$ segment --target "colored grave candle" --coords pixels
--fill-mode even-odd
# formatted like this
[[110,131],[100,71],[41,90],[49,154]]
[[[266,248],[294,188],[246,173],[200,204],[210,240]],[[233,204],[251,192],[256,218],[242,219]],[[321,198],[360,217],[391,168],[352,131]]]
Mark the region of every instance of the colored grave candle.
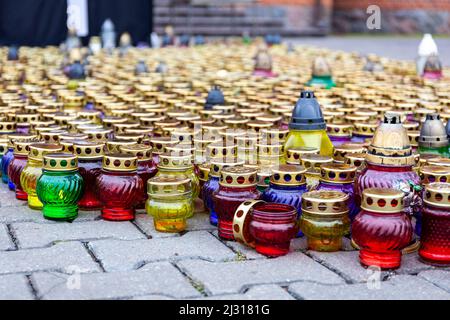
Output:
[[326,128],[327,126],[327,133],[332,143],[335,147],[351,141],[352,135],[353,126],[352,124],[340,123],[339,124],[333,123],[327,123]]
[[334,191],[322,190],[320,191],[311,191],[303,194],[302,203],[302,215],[300,221],[300,228],[305,235],[307,239],[308,248],[315,251],[339,251],[342,247],[342,239],[345,234],[349,233],[350,225],[350,220],[348,214],[348,208],[347,203],[348,199],[348,195],[339,191]]
[[424,262],[430,264],[440,266],[446,266],[450,265],[450,183],[430,183],[425,187],[424,194],[424,208],[422,212],[421,244],[419,251],[419,255]]
[[233,216],[238,206],[244,201],[257,199],[260,197],[260,193],[256,187],[256,170],[240,166],[236,166],[222,169],[219,184],[219,188],[213,195],[214,208],[217,213],[218,219],[218,224],[219,238],[230,240],[234,240],[232,225],[233,223]]
[[241,161],[236,159],[221,160],[223,159],[212,159],[211,161],[208,179],[203,186],[201,190],[202,198],[204,202],[205,207],[209,212],[209,217],[211,225],[217,225],[218,221],[217,213],[214,206],[213,194],[219,190],[219,184],[221,172],[224,168],[243,165],[245,161]]
[[43,158],[46,154],[59,152],[63,150],[62,146],[56,144],[38,143],[34,143],[29,146],[28,162],[22,171],[20,178],[20,184],[23,189],[27,194],[28,206],[32,209],[37,210],[41,210],[43,206],[42,202],[39,199],[36,192],[37,182],[42,174],[43,170]]
[[135,219],[135,205],[143,198],[144,187],[142,179],[137,175],[137,157],[125,154],[115,154],[111,155],[105,155],[103,158],[101,173],[96,177],[96,187],[99,197],[103,204],[101,215],[103,219],[113,221],[127,221]]
[[146,210],[148,214],[153,216],[155,229],[161,232],[180,232],[186,230],[186,219],[191,216],[194,209],[193,206],[191,184],[190,179],[176,176],[162,176],[152,178],[148,180],[148,199],[146,203]]
[[[301,216],[301,203],[302,195],[307,191],[305,174],[306,170],[304,167],[296,165],[281,165],[280,167],[272,169],[272,174],[270,178],[270,185],[262,194],[261,199],[267,202],[280,203],[290,205],[294,207],[298,214],[298,220]],[[299,232],[298,236],[304,235],[300,232]]]
[[322,57],[318,57],[313,61],[312,72],[312,78],[307,82],[307,86],[315,87],[319,87],[329,89],[336,86],[333,80],[330,67],[327,61]]
[[360,209],[355,196],[354,191],[354,185],[356,174],[357,168],[346,164],[331,163],[329,164],[325,164],[321,166],[321,174],[319,186],[318,185],[317,190],[339,191],[344,193],[349,196],[348,202],[349,214],[350,219],[353,220],[355,216],[359,213]]
[[147,186],[147,182],[150,178],[154,177],[157,173],[157,168],[153,161],[152,155],[151,146],[146,145],[142,144],[136,144],[134,145],[128,145],[120,147],[120,151],[126,154],[130,154],[137,157],[138,161],[137,173],[144,183],[145,191],[142,198],[136,206],[137,209],[141,209],[145,208],[145,203],[147,199],[147,192],[148,194]]
[[359,255],[361,264],[365,266],[377,266],[383,269],[395,269],[400,267],[401,262],[402,250],[410,243],[413,231],[410,217],[404,212],[404,193],[398,190],[386,188],[369,188],[364,190],[361,205],[361,211],[354,220],[352,226],[352,237],[354,241],[360,248],[360,253]]
[[71,154],[63,153],[49,153],[44,156],[44,165],[41,177],[37,180],[36,191],[37,195],[43,206],[42,210],[44,218],[52,220],[73,221],[78,215],[78,202],[82,195],[84,185],[82,176],[78,173],[78,164],[77,157]]
[[72,142],[73,146],[72,150],[78,159],[78,167],[80,175],[82,176],[85,184],[84,191],[78,205],[81,210],[99,210],[102,208],[102,204],[98,190],[96,188],[96,179],[100,174],[102,167],[102,162],[104,151],[104,143],[99,141],[98,142],[92,141],[74,140]]
[[419,154],[435,154],[438,156],[449,157],[449,143],[444,125],[440,119],[440,115],[436,113],[431,114],[427,114],[425,122],[424,122],[420,131],[419,142]]
[[317,101],[313,92],[311,91],[302,91],[299,99],[296,104],[295,108],[292,113],[292,117],[289,126],[290,131],[285,142],[284,149],[286,150],[298,147],[304,147],[317,148],[320,150],[320,154],[326,156],[332,156],[333,152],[333,145],[326,132],[326,126],[319,103]]
[[19,200],[27,200],[27,193],[23,190],[20,179],[21,174],[23,170],[27,164],[28,155],[30,148],[31,141],[15,141],[14,146],[13,157],[8,167],[8,175],[9,179],[14,185],[16,198]]

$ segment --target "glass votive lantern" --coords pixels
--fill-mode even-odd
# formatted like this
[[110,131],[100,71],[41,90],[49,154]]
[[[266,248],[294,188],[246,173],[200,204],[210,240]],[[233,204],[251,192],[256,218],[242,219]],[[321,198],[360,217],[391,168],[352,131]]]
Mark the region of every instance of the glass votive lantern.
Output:
[[244,164],[244,161],[240,161],[236,159],[211,159],[210,165],[208,179],[204,184],[201,190],[202,199],[206,208],[209,212],[209,218],[211,224],[216,226],[218,222],[217,212],[214,208],[213,194],[219,189],[219,184],[221,172],[224,168],[242,165]]
[[421,242],[419,251],[419,255],[424,262],[430,264],[438,266],[450,266],[450,183],[431,183],[425,186],[424,197],[424,207],[422,213],[422,217]]
[[351,141],[353,128],[353,125],[348,123],[327,123],[326,128],[327,126],[327,133],[332,143],[335,147]]
[[18,200],[27,200],[27,193],[23,190],[20,179],[21,174],[24,168],[26,167],[28,158],[28,154],[30,150],[30,144],[32,144],[32,141],[15,141],[14,146],[13,157],[8,167],[8,176],[10,181],[14,184],[15,188],[15,195]]
[[137,175],[137,157],[125,154],[114,154],[103,156],[102,169],[96,180],[96,188],[100,199],[103,204],[101,215],[103,219],[113,221],[127,221],[135,219],[135,207],[138,202],[143,197],[144,187],[142,179]]
[[155,176],[157,172],[157,168],[153,161],[152,155],[151,146],[146,145],[142,144],[137,144],[133,145],[128,145],[120,147],[120,151],[126,154],[130,154],[137,157],[137,173],[141,178],[144,184],[145,191],[142,198],[135,207],[138,209],[144,209],[147,198],[147,181],[151,178]]
[[150,144],[152,148],[153,161],[157,166],[160,160],[159,157],[160,154],[166,152],[166,147],[174,146],[180,143],[176,140],[172,139],[172,137],[152,137],[150,140]]
[[301,157],[301,162],[302,166],[306,168],[306,173],[305,173],[308,191],[314,189],[319,185],[321,173],[320,169],[321,165],[331,163],[333,162],[333,158],[329,156],[326,156],[318,154],[306,154]]
[[100,174],[102,167],[102,162],[104,151],[104,143],[99,141],[92,141],[77,140],[73,141],[73,153],[78,157],[78,169],[80,174],[83,178],[85,184],[84,191],[78,205],[81,210],[98,210],[102,208],[102,203],[99,197],[99,194],[95,187],[96,179]]
[[360,249],[359,255],[361,264],[365,266],[377,266],[383,269],[395,269],[400,266],[402,253],[401,250],[408,246],[412,237],[413,229],[410,217],[404,211],[404,192],[393,189],[369,188],[363,191],[361,206],[361,211],[355,218],[352,225],[352,239]]
[[214,207],[218,217],[218,233],[220,238],[230,240],[234,240],[232,225],[233,223],[233,215],[239,205],[244,201],[257,199],[260,197],[260,193],[257,189],[256,169],[253,169],[240,166],[235,166],[222,169],[219,184],[219,188],[213,195],[213,199]]
[[[280,203],[293,206],[297,210],[298,216],[299,219],[301,215],[301,203],[302,195],[307,191],[306,186],[306,180],[305,176],[306,170],[304,167],[297,165],[288,165],[287,164],[272,169],[272,174],[270,178],[270,186],[262,193],[261,199],[268,202]],[[301,231],[298,236],[302,236]]]
[[29,146],[30,150],[28,155],[28,159],[27,163],[22,172],[20,176],[20,183],[23,189],[27,195],[28,205],[31,209],[40,210],[42,209],[43,205],[39,199],[36,192],[36,186],[38,180],[42,174],[43,162],[43,158],[46,154],[51,153],[55,153],[63,151],[63,147],[57,144],[34,143]]
[[315,251],[339,251],[342,247],[342,239],[345,234],[349,233],[350,225],[350,220],[348,216],[348,209],[347,202],[349,197],[345,193],[338,191],[333,191],[324,190],[320,191],[311,191],[303,194],[302,201],[302,215],[300,219],[300,228],[307,238],[308,248]]
[[296,147],[286,150],[286,163],[289,164],[295,165],[299,165],[302,163],[301,158],[306,154],[314,154],[318,155],[320,151],[318,148],[310,147]]
[[[297,233],[298,229],[297,220],[297,212],[295,207],[286,204],[258,202],[252,206],[250,222],[248,228],[249,235],[254,239],[255,250],[259,253],[269,257],[277,257],[289,253],[290,243]],[[243,214],[239,207],[235,214],[239,215]],[[236,228],[235,224],[232,228]]]
[[355,216],[359,213],[360,209],[355,196],[354,191],[354,184],[356,176],[356,172],[357,168],[349,165],[336,163],[332,163],[328,164],[321,165],[321,174],[319,186],[318,185],[317,190],[321,190],[338,191],[345,193],[349,196],[348,202],[349,214],[350,219],[353,220]]
[[192,215],[194,209],[193,206],[191,186],[190,180],[186,178],[173,176],[162,176],[149,179],[147,188],[148,192],[148,199],[146,203],[146,210],[148,214],[153,216],[155,229],[161,232],[180,232],[185,230],[187,218]]
[[77,157],[71,154],[63,153],[49,153],[44,156],[44,165],[42,175],[37,181],[36,192],[39,199],[43,205],[42,211],[44,218],[52,220],[73,221],[78,215],[78,202],[82,195],[84,183],[82,177],[78,172],[77,161]]

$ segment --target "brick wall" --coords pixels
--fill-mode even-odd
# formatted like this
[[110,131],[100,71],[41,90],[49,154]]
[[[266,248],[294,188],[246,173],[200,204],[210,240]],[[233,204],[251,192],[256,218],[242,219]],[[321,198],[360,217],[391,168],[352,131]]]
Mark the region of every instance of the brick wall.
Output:
[[166,25],[170,24],[174,26],[176,32],[181,33],[211,35],[240,35],[246,30],[252,35],[264,35],[268,33],[278,33],[284,35],[324,35],[330,32],[333,0],[262,0],[246,1],[246,4],[231,5],[194,5],[188,0],[154,0],[154,29],[160,33]]
[[[394,33],[421,33],[426,32],[448,34],[450,33],[450,0],[350,0],[334,0],[332,30],[335,32],[371,32]],[[366,10],[369,5],[378,5],[381,10],[381,29],[378,31],[368,30],[366,26],[367,15]]]

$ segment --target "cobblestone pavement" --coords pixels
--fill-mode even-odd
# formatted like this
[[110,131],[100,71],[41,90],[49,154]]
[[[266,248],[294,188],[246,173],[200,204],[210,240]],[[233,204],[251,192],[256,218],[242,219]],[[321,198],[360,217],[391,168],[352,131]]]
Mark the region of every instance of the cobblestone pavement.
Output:
[[[419,262],[417,254],[411,254],[404,257],[402,267],[395,272],[376,274],[360,267],[357,254],[346,239],[344,251],[333,253],[312,252],[307,250],[304,238],[293,240],[291,247],[291,254],[275,259],[268,259],[237,243],[218,240],[216,228],[209,224],[207,215],[203,213],[197,214],[189,223],[188,231],[182,234],[171,234],[159,233],[154,230],[152,218],[141,213],[134,222],[109,222],[101,220],[98,212],[80,212],[80,216],[72,223],[53,222],[43,219],[40,212],[29,209],[25,203],[14,199],[13,194],[1,183],[0,193],[0,299],[450,299],[450,269],[437,269]],[[381,282],[372,281],[379,277]]]

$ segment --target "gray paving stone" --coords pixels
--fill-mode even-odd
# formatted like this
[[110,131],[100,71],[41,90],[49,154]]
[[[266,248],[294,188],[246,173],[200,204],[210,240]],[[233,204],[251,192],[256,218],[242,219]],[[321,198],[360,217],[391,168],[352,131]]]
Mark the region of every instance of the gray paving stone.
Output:
[[260,284],[285,284],[297,281],[307,281],[328,284],[339,284],[344,283],[344,280],[336,274],[330,271],[302,253],[298,252],[294,252],[285,256],[274,259],[253,260],[221,263],[217,263],[198,260],[186,260],[177,262],[177,265],[193,279],[203,284],[208,293],[213,294],[223,294],[238,293],[247,287]]
[[220,239],[218,235],[218,231],[216,230],[212,232],[211,233],[211,234],[233,250],[233,251],[237,253],[239,257],[237,258],[244,260],[263,259],[266,257],[256,252],[256,250],[255,249],[239,243],[235,241],[228,241]]
[[15,248],[15,246],[10,236],[9,235],[7,227],[5,224],[0,224],[0,251],[9,250],[14,250]]
[[420,277],[447,291],[448,292],[450,292],[450,270],[448,269],[442,270],[436,269],[438,270],[430,270],[421,272],[417,275]]
[[14,207],[27,206],[27,201],[19,200],[18,201],[15,197],[15,194],[12,192],[4,192],[0,193],[0,206],[2,209],[3,211],[3,208]]
[[[347,280],[351,282],[364,282],[373,274],[373,270],[362,267],[359,261],[359,251],[322,252],[308,251],[308,254],[321,263],[339,274]],[[417,257],[417,253],[412,253],[407,255],[402,256],[402,263],[400,268],[391,272],[387,271],[382,271],[382,278],[392,273],[399,274],[418,274],[420,271],[432,269],[433,267],[420,262]]]
[[213,300],[294,300],[294,298],[284,289],[277,285],[260,285],[249,288],[244,294],[238,294],[213,296],[205,298],[200,298],[198,299]]
[[93,260],[82,243],[76,242],[68,242],[66,243],[60,243],[48,248],[0,252],[0,274],[21,273],[25,273],[50,270],[57,270],[63,272],[67,272],[68,268],[75,267],[79,268],[84,272],[92,272],[99,271],[99,267]]
[[[0,207],[0,223],[28,222],[44,223],[55,224],[62,224],[60,222],[44,219],[41,211],[31,209],[25,205],[24,206],[14,207],[8,207],[6,208]],[[78,222],[98,220],[99,218],[99,211],[81,211],[80,209],[77,219],[72,223]]]
[[[153,217],[144,213],[140,213],[136,215],[135,223],[144,233],[152,238],[160,238],[177,237],[180,235],[177,233],[169,233],[159,232],[155,230],[154,225]],[[186,231],[212,231],[217,229],[217,227],[213,226],[209,223],[209,218],[206,213],[196,213],[192,218],[188,219],[187,223],[187,227]]]
[[0,277],[0,300],[27,300],[34,299],[33,295],[27,279],[24,275],[4,275]]
[[130,300],[174,300],[173,298],[161,295],[141,295],[143,296],[138,296],[130,298]]
[[346,285],[329,286],[316,283],[299,282],[290,285],[288,289],[291,294],[300,299],[314,300],[321,299],[354,300],[396,300],[400,299],[411,300],[426,300],[430,299],[435,300],[450,299],[450,294],[439,288],[427,281],[416,276],[404,275],[400,275],[391,278],[390,280],[377,283],[371,282],[369,284],[365,283]]
[[115,239],[128,240],[143,239],[147,238],[130,222],[113,222],[101,220],[96,221],[77,223],[63,223],[51,224],[29,223],[18,223],[12,224],[13,231],[16,236],[19,248],[32,248],[48,246],[55,242],[79,240],[87,241],[101,239]]
[[101,262],[106,271],[119,271],[130,270],[138,268],[146,263],[165,260],[169,260],[173,261],[181,259],[198,258],[214,261],[234,260],[237,256],[227,247],[207,232],[203,231],[197,231],[195,232],[190,232],[180,237],[129,241],[111,240],[103,240],[90,242],[89,245],[95,255]]
[[140,271],[111,273],[95,273],[75,275],[68,275],[60,273],[36,273],[32,275],[33,281],[40,297],[44,299],[71,300],[76,299],[118,299],[129,298],[140,295],[163,295],[176,298],[198,297],[200,294],[172,264],[165,262],[159,262],[144,266]]

